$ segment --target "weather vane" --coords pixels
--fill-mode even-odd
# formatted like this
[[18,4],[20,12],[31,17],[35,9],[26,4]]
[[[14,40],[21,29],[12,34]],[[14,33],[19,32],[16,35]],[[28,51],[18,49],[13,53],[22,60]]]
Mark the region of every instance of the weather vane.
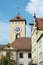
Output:
[[18,14],[20,14],[20,8],[18,6]]

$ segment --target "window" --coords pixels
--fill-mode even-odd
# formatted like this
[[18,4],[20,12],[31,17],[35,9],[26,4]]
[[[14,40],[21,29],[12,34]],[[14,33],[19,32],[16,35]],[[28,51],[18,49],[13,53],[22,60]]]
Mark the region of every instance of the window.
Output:
[[31,58],[31,53],[28,53],[28,58]]
[[23,25],[23,22],[22,23]]
[[18,32],[16,35],[16,39],[20,37],[20,34]]
[[23,58],[23,53],[20,53],[20,58]]
[[20,19],[19,15],[18,17],[17,15],[17,19]]
[[8,47],[9,48],[10,48],[9,44]]
[[7,52],[6,55],[8,58],[10,56],[10,52]]
[[17,22],[20,24],[20,21]]
[[22,65],[24,64],[19,64]]

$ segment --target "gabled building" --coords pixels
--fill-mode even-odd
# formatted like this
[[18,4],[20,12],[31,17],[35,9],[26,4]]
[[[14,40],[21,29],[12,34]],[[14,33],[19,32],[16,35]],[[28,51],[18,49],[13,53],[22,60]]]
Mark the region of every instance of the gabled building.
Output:
[[37,18],[35,14],[34,17],[34,22],[30,24],[31,26],[31,30],[32,34],[31,34],[32,46],[32,62],[38,65],[39,65],[38,62],[38,45],[37,41],[40,36],[43,32],[43,18]]

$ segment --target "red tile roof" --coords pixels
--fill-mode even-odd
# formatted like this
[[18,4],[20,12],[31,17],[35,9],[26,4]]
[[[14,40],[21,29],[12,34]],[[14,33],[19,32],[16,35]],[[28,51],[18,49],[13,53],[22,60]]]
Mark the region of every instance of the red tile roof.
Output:
[[25,21],[24,17],[23,19],[22,17],[19,13],[18,15],[10,20],[10,22],[13,21],[19,21],[22,20],[20,21],[24,20]]
[[5,45],[0,45],[0,50],[2,50]]
[[2,45],[0,45],[0,50],[3,50],[5,47],[10,46],[14,48],[15,49],[21,51],[19,50],[30,51],[31,53],[31,38],[23,37],[21,37],[15,40],[15,41],[10,44]]
[[[43,18],[36,18],[35,21],[36,22],[36,26],[37,30],[43,30]],[[33,26],[34,24],[35,23],[31,23],[29,24]]]
[[31,50],[31,38],[23,37],[21,37],[17,39],[13,42],[12,42],[11,46],[17,49],[22,50],[22,49],[25,50]]
[[43,18],[36,18],[37,25],[37,29],[42,30],[43,30]]
[[0,45],[0,50],[4,50],[2,49],[6,47],[6,46],[10,46],[9,42],[8,44],[4,45]]

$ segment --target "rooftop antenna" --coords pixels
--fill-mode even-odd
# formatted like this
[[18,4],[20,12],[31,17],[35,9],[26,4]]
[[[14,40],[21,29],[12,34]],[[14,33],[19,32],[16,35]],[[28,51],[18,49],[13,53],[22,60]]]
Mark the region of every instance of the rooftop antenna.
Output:
[[36,20],[36,13],[34,13],[34,25],[36,29],[36,23],[37,25]]
[[20,8],[18,6],[18,16],[20,13]]

